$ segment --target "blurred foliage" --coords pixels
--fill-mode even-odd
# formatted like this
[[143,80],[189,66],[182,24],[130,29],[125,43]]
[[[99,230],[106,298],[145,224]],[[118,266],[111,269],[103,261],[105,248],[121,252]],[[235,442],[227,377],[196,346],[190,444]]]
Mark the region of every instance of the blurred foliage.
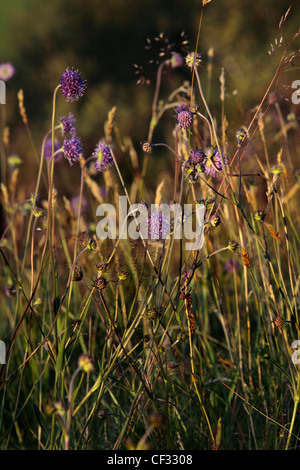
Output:
[[[148,63],[155,51],[145,51],[146,38],[153,38],[163,31],[168,38],[176,43],[182,30],[186,32],[189,42],[186,49],[194,51],[201,9],[201,1],[162,0],[51,0],[51,2],[13,0],[1,4],[0,35],[0,61],[11,61],[18,71],[8,86],[8,124],[12,127],[15,136],[12,151],[18,152],[20,145],[16,134],[24,132],[18,113],[17,91],[23,87],[31,129],[39,143],[50,125],[52,101],[52,93],[66,67],[79,68],[88,85],[88,93],[77,103],[70,104],[59,98],[57,112],[58,116],[71,111],[78,117],[78,128],[86,145],[86,152],[90,154],[96,142],[103,136],[103,126],[108,112],[113,106],[117,107],[116,120],[122,134],[131,136],[136,145],[147,136],[155,78],[155,68]],[[278,24],[281,16],[291,4],[292,8],[285,26],[286,37],[290,38],[298,30],[300,8],[299,1],[265,0],[256,3],[245,0],[214,0],[205,7],[199,46],[204,58],[203,73],[204,85],[206,81],[207,50],[213,47],[214,53],[210,102],[213,113],[218,111],[220,91],[219,79],[221,68],[225,67],[227,99],[226,109],[234,111],[237,126],[242,125],[245,118],[244,112],[259,103],[275,71],[276,60],[269,57],[267,52],[275,37],[279,37]],[[148,70],[152,79],[150,86],[137,86],[136,81],[134,62]],[[167,84],[169,92],[175,84],[173,80],[180,82],[189,77],[189,70],[177,70]],[[292,77],[284,78],[280,89],[285,94],[283,85],[292,83]],[[22,148],[26,148],[27,143],[23,141]]]

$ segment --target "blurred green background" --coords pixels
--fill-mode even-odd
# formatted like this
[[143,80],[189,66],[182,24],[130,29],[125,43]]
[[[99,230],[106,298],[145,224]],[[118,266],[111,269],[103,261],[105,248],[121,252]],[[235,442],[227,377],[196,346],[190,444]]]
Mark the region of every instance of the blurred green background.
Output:
[[[155,50],[145,50],[147,37],[152,39],[161,32],[176,44],[180,39],[180,34],[184,29],[189,42],[185,48],[192,51],[195,46],[202,1],[198,0],[53,0],[46,2],[38,0],[12,0],[1,4],[0,27],[0,62],[13,62],[17,73],[7,85],[7,120],[11,133],[10,153],[30,153],[25,131],[18,113],[17,92],[21,87],[24,91],[26,108],[32,133],[38,146],[51,121],[52,93],[67,66],[79,68],[88,85],[87,94],[77,103],[66,103],[61,94],[58,100],[57,116],[72,112],[77,116],[79,133],[85,144],[87,157],[103,134],[103,125],[112,106],[117,106],[116,120],[122,135],[130,135],[136,146],[147,137],[155,79],[155,68],[148,61],[157,57]],[[206,79],[207,52],[211,46],[214,50],[210,103],[213,113],[217,114],[220,106],[220,86],[219,79],[221,67],[225,67],[227,96],[226,107],[235,131],[237,127],[250,122],[246,113],[260,101],[274,73],[278,58],[270,59],[268,52],[270,45],[279,35],[278,26],[280,18],[291,4],[292,8],[285,26],[285,35],[288,41],[299,28],[300,10],[300,0],[263,0],[257,3],[246,0],[212,0],[205,8],[199,46],[199,51],[203,54],[204,62],[202,71],[204,83]],[[278,88],[284,99],[291,97],[290,85],[300,74],[297,70],[281,78]],[[169,92],[172,88],[190,76],[188,69],[177,69],[162,91]],[[133,63],[142,65],[152,78],[149,86],[138,86]],[[179,44],[173,49],[183,52]]]

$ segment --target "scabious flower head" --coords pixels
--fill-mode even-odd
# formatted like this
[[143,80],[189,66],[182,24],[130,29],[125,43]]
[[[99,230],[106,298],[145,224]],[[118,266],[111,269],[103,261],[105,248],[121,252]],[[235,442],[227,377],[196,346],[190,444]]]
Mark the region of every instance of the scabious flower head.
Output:
[[160,212],[152,212],[149,218],[148,219],[148,234],[151,239],[158,240],[167,239],[170,234],[170,223],[168,219]]
[[[47,140],[46,140],[44,148],[44,155],[47,160],[50,160],[52,155],[52,141],[53,140],[49,139]],[[56,162],[59,161],[63,157],[63,153],[61,152],[60,152],[56,155],[55,155],[54,159]],[[55,152],[61,148],[61,146],[56,140],[54,143],[54,152]]]
[[204,167],[204,171],[207,176],[210,176],[214,177],[217,175],[218,171],[222,171],[225,163],[225,165],[227,164],[227,160],[225,157],[221,156],[218,150],[215,150],[212,148],[207,151],[206,152],[206,157],[205,161],[203,165]]
[[72,101],[70,102],[78,101],[79,98],[83,96],[86,90],[86,81],[82,79],[79,70],[74,70],[74,68],[70,69],[68,67],[65,72],[62,74],[60,82],[61,90],[67,101]]
[[186,110],[180,111],[177,116],[177,119],[179,124],[181,128],[186,129],[191,128],[193,124],[194,118],[192,113],[188,109]]
[[15,73],[15,69],[11,63],[4,63],[0,65],[0,79],[6,82],[12,78]]
[[196,148],[191,151],[190,158],[190,163],[194,165],[202,165],[205,161],[206,157],[205,152],[201,149]]
[[72,113],[69,113],[69,117],[66,117],[64,116],[60,118],[60,121],[62,125],[62,130],[63,134],[68,134],[69,132],[72,136],[76,136],[77,135],[77,131],[74,124],[75,124],[76,120],[76,119]]
[[96,147],[92,155],[97,157],[97,158],[95,162],[95,168],[97,172],[102,172],[113,165],[114,163],[110,147],[104,143],[99,142]]
[[83,151],[83,145],[81,139],[78,137],[73,137],[70,139],[65,139],[63,143],[63,150],[66,158],[68,159],[70,166],[72,166],[79,161]]

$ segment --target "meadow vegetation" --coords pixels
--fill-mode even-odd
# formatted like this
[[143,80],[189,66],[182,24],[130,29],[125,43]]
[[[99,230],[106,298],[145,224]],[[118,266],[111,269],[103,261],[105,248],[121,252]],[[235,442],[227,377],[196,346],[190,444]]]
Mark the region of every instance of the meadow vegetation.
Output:
[[[157,43],[160,55],[150,87],[135,119],[147,121],[147,132],[136,137],[143,124],[138,123],[133,138],[118,120],[122,113],[107,84],[108,97],[100,99],[94,86],[91,98],[85,72],[66,63],[53,83],[51,102],[40,106],[48,113],[48,126],[39,140],[30,123],[30,103],[21,87],[16,96],[18,115],[30,160],[18,157],[16,139],[8,125],[5,105],[1,105],[1,206],[0,273],[1,283],[0,338],[6,345],[6,362],[0,366],[0,449],[104,449],[173,449],[184,450],[299,449],[300,431],[299,298],[300,294],[299,223],[299,101],[292,85],[299,66],[299,31],[285,30],[294,10],[283,10],[273,43],[266,45],[265,60],[272,64],[272,72],[247,111],[243,109],[241,93],[248,93],[241,84],[238,91],[226,72],[237,66],[229,59],[215,71],[215,49],[200,50],[207,9],[218,8],[217,2],[203,2],[198,11],[198,30],[190,43],[183,32],[174,46],[163,32],[145,42],[152,51]],[[119,196],[126,196],[129,206],[139,203],[139,211],[150,213],[151,204],[190,204],[195,212],[198,205],[205,207],[203,248],[187,251],[185,239],[175,239],[172,233],[164,238],[160,218],[156,219],[158,237],[119,240],[121,226],[115,239],[97,237],[97,206],[107,202],[118,210]],[[80,137],[87,127],[89,107],[95,97],[102,104],[95,130],[88,130],[88,145]],[[148,79],[143,67],[135,63],[136,78],[141,87]],[[83,103],[83,113],[77,112],[78,103]],[[135,213],[127,217],[135,221]]]

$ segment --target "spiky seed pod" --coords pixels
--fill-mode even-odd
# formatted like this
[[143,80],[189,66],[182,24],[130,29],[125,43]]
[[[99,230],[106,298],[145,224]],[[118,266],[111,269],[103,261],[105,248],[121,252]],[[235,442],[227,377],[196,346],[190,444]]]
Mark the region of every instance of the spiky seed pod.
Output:
[[93,281],[92,286],[101,291],[106,288],[106,287],[108,283],[105,278],[101,277],[99,277]]
[[235,241],[230,241],[228,245],[229,250],[233,252],[237,251],[239,247],[239,244]]
[[146,311],[146,315],[149,320],[153,320],[153,321],[160,317],[161,313],[160,311],[157,307],[153,306]]
[[105,272],[107,268],[107,264],[105,263],[98,263],[100,264],[96,264],[96,267],[98,272],[100,276]]
[[72,274],[72,281],[73,281],[77,282],[82,280],[83,276],[83,273],[80,267],[79,266],[75,266]]

